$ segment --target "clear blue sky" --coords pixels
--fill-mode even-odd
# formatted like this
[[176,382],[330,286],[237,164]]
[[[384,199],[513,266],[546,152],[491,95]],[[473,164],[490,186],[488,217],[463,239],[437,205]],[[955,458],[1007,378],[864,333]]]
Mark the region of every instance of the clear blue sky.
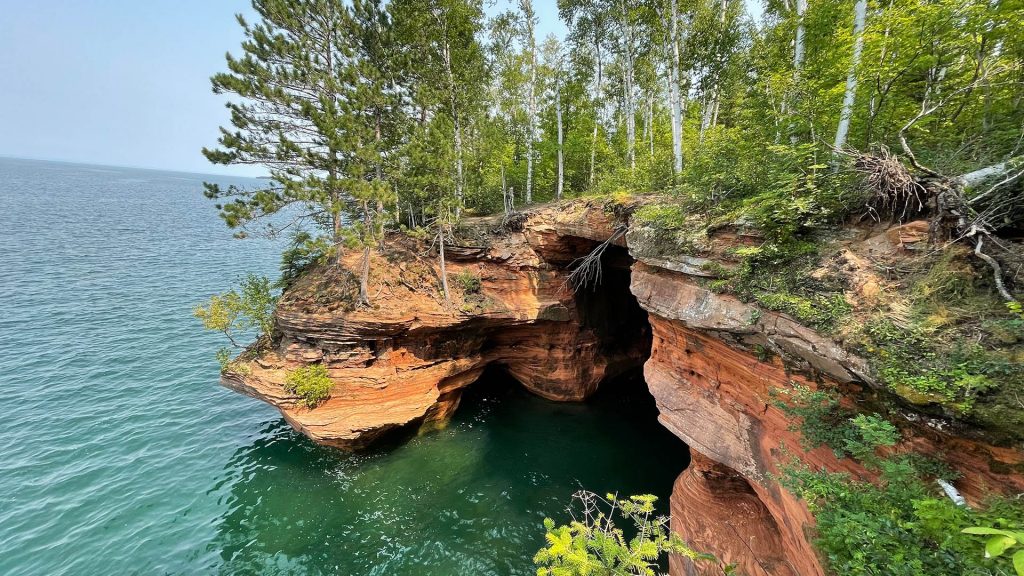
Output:
[[[201,147],[215,145],[219,126],[228,122],[223,97],[212,95],[208,77],[224,68],[224,53],[237,50],[243,36],[233,14],[252,14],[249,0],[6,0],[0,3],[0,156],[9,156],[240,175],[260,175],[259,168],[211,166],[200,153]],[[535,0],[541,39],[549,33],[564,37],[565,27],[558,19],[555,0]],[[487,10],[493,14],[512,4],[514,0],[499,0]]]
[[253,170],[211,166],[200,153],[201,146],[215,144],[219,125],[228,119],[221,99],[210,92],[209,75],[224,68],[224,53],[236,49],[243,37],[233,15],[240,11],[250,11],[248,0],[37,0],[23,3],[13,0],[0,3],[0,155],[221,173],[254,174]]

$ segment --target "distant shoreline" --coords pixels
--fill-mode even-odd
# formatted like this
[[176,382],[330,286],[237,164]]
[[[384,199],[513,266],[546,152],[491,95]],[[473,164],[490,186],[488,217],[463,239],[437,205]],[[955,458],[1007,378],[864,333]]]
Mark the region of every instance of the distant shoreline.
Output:
[[197,172],[184,170],[108,164],[78,161],[23,157],[0,154],[0,161],[12,161],[45,163],[108,169],[127,170],[134,170],[175,174],[185,174],[195,176],[260,180],[267,180],[270,176],[246,176],[218,173]]

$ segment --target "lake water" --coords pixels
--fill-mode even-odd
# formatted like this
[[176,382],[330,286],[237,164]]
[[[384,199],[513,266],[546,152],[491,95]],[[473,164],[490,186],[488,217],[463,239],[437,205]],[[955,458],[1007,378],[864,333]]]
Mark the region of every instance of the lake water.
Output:
[[[654,493],[666,504],[672,481],[686,463],[685,446],[657,424],[652,402],[638,381],[626,382],[585,404],[558,404],[532,397],[498,376],[488,376],[474,385],[448,428],[356,455],[319,447],[293,432],[270,407],[220,388],[214,351],[224,343],[191,317],[191,308],[211,294],[231,288],[247,271],[276,276],[280,245],[266,240],[234,240],[202,193],[202,175],[0,158],[0,515],[0,575],[216,574],[393,575],[533,574],[532,555],[543,543],[542,518],[563,519],[572,493],[581,487],[601,492]],[[224,183],[253,184],[252,180],[206,177]]]

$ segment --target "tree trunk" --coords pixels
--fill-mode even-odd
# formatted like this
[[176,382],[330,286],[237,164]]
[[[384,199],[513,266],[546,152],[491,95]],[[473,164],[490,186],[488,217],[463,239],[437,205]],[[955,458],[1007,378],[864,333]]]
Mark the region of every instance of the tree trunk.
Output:
[[527,167],[527,175],[525,195],[525,204],[532,204],[533,158],[534,141],[536,136],[536,49],[534,35],[534,28],[532,10],[528,0],[525,4],[527,20],[527,31],[530,53],[530,77],[528,107]]
[[439,259],[441,280],[444,299],[446,303],[450,302],[450,296],[449,287],[446,269],[444,229],[441,226],[438,233],[439,243]]
[[511,211],[511,207],[510,207],[507,189],[506,178],[504,163],[502,163],[500,167],[501,186],[504,205],[504,211],[507,216]]
[[627,155],[631,171],[635,171],[636,164],[635,147],[636,136],[635,131],[635,118],[634,77],[633,46],[632,27],[629,22],[628,5],[624,0],[621,4],[622,16],[622,39],[625,57],[624,83],[623,88],[624,93],[627,139]]
[[804,15],[807,8],[807,0],[796,0],[796,8],[798,21],[795,36],[794,59],[794,68],[795,80],[798,80],[804,57],[804,40],[805,32]]
[[[557,153],[557,168],[558,172],[557,176],[556,199],[560,200],[563,194],[564,178],[564,162],[563,139],[563,122],[560,92],[560,78],[556,78],[555,91],[556,103],[557,141],[558,146]],[[560,69],[556,71],[556,75],[560,73]]]
[[362,205],[364,222],[363,239],[363,253],[361,265],[359,292],[359,304],[365,306],[370,305],[368,294],[368,282],[370,263],[372,231],[372,220],[370,215],[368,202],[363,200]]
[[[805,31],[804,16],[807,6],[807,0],[796,0],[796,10],[798,19],[795,37],[794,60],[793,85],[792,92],[796,92],[799,86],[802,66],[804,58],[804,41]],[[795,122],[791,120],[789,127],[791,143],[795,144],[798,141],[795,133]],[[795,110],[796,106],[792,105],[790,111]]]
[[653,160],[655,149],[654,131],[653,118],[653,108],[654,96],[653,92],[648,96],[647,109],[647,128],[649,147],[649,155]]
[[449,81],[450,103],[453,120],[454,142],[456,158],[456,172],[455,189],[457,201],[455,210],[457,219],[461,213],[463,198],[463,143],[457,105],[456,87],[452,67],[450,46],[446,38],[443,46],[443,56]]
[[[714,80],[710,92],[705,100],[705,106],[702,112],[702,120],[699,139],[702,142],[707,129],[717,125],[718,115],[720,103],[721,90],[720,86],[721,80],[721,70],[716,70]],[[728,10],[728,0],[722,0],[720,4],[720,25],[724,34]]]
[[336,171],[332,166],[328,171],[328,181],[329,195],[331,202],[331,212],[332,238],[333,246],[336,252],[336,261],[341,266],[343,253],[341,249],[342,243],[342,228],[340,195],[337,189],[336,181]]
[[589,186],[593,187],[595,183],[596,153],[597,142],[601,117],[601,100],[603,88],[603,68],[602,57],[599,43],[595,37],[596,71],[596,88],[594,118],[594,126],[592,136],[589,181]]
[[681,173],[683,161],[682,148],[682,115],[680,81],[680,60],[678,34],[678,13],[677,0],[671,0],[671,40],[672,54],[670,74],[670,95],[672,110],[673,155],[674,159],[673,171],[676,176]]
[[860,62],[863,45],[863,32],[865,25],[867,0],[857,0],[854,11],[854,41],[852,57],[847,79],[842,111],[834,143],[835,154],[845,146],[855,99],[857,84],[857,69]]

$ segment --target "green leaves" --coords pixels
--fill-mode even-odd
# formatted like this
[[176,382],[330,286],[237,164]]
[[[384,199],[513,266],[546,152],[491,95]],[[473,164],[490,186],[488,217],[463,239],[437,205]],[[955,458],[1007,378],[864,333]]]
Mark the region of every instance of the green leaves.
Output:
[[1001,556],[1006,550],[1018,542],[1012,537],[1006,536],[994,536],[987,540],[985,546],[985,557],[989,558]]
[[234,346],[241,347],[235,338],[241,333],[257,330],[260,335],[269,336],[273,329],[273,312],[278,298],[272,293],[270,280],[265,277],[249,274],[240,284],[240,291],[232,290],[222,294],[211,296],[205,305],[197,305],[193,310],[193,315],[201,321],[206,329],[221,332],[225,335]]
[[877,466],[876,448],[894,446],[900,438],[898,431],[892,424],[877,414],[857,414],[841,406],[838,395],[832,391],[814,390],[802,385],[796,385],[786,390],[771,390],[774,405],[782,410],[787,416],[800,418],[799,423],[792,427],[802,433],[802,440],[807,448],[814,448],[823,444],[830,446],[838,459],[850,455],[870,466]]
[[854,480],[850,475],[811,470],[798,465],[785,469],[782,484],[804,499],[814,514],[817,526],[816,548],[827,558],[830,573],[848,575],[885,574],[889,576],[962,576],[966,574],[1006,574],[1024,558],[1016,555],[1024,534],[1015,527],[1024,526],[1024,507],[1013,498],[994,498],[972,507],[958,505],[948,498],[933,481],[926,481],[911,460],[904,457],[891,457],[880,462],[878,481]]
[[[534,556],[538,576],[616,576],[623,575],[654,576],[660,561],[666,553],[680,554],[694,561],[716,565],[726,573],[730,573],[728,567],[720,565],[713,556],[695,551],[668,529],[668,517],[656,516],[655,505],[656,497],[649,495],[635,495],[625,499],[609,494],[604,498],[590,492],[582,491],[574,495],[577,510],[573,511],[575,519],[568,524],[559,526],[551,519],[544,520],[546,546]],[[621,520],[628,521],[635,536],[627,539],[622,528],[616,523]]]
[[[1007,530],[981,526],[964,528],[961,532],[965,534],[990,536],[984,543],[984,558],[994,558],[1001,557],[1004,553],[1012,548],[1024,545],[1024,532]],[[1012,564],[1018,576],[1024,576],[1024,547],[1012,554]]]
[[329,398],[333,383],[329,376],[325,364],[314,364],[299,368],[288,373],[284,385],[284,389],[299,396],[303,405],[311,409],[317,407]]

